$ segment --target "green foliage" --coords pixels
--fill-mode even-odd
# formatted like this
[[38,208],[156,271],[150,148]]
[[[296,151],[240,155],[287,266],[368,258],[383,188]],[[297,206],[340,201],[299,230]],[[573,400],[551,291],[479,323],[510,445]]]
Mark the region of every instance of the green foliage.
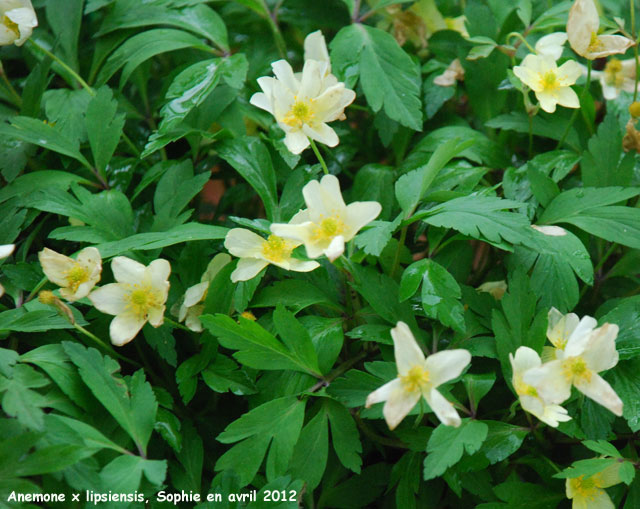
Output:
[[[38,24],[24,45],[2,47],[0,91],[0,472],[1,507],[38,507],[48,502],[13,502],[9,494],[81,493],[81,506],[87,493],[138,494],[143,502],[105,502],[105,507],[164,507],[158,492],[200,494],[201,501],[176,506],[247,508],[453,507],[550,509],[568,506],[566,482],[606,475],[612,505],[626,509],[640,507],[640,481],[634,440],[640,430],[640,174],[637,118],[629,116],[634,81],[612,61],[632,62],[634,50],[592,63],[591,83],[571,84],[582,108],[547,111],[516,69],[544,34],[565,31],[572,1],[414,0],[236,0],[35,0]],[[571,419],[556,426],[550,415],[559,412],[511,361],[520,347],[529,347],[549,363],[551,338],[566,351],[554,356],[576,387],[561,405]],[[550,309],[594,318],[611,333],[600,347],[580,329],[573,340],[585,340],[585,370],[549,328],[557,317]],[[598,3],[602,33],[635,32],[628,4],[609,0]],[[595,377],[595,359],[610,368],[598,373],[622,401],[608,396],[598,403],[576,388]],[[556,65],[588,62],[565,44]],[[274,237],[271,224],[288,222],[293,234]],[[615,99],[605,99],[602,87],[623,84]],[[41,253],[46,247],[62,255],[52,266]],[[136,334],[126,344],[114,344],[122,331]],[[230,229],[252,231],[235,244]],[[311,260],[312,246],[325,253]],[[544,380],[556,391],[559,378]],[[301,149],[310,136],[316,146]]]

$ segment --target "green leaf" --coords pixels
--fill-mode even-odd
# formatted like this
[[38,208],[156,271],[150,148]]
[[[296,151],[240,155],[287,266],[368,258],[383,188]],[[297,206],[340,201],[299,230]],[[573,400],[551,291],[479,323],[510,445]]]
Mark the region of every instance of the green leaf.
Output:
[[105,490],[120,493],[135,493],[139,488],[143,473],[148,480],[153,484],[158,487],[162,485],[166,476],[167,464],[167,460],[148,460],[141,457],[130,455],[123,455],[115,458],[104,467],[100,473],[100,478]]
[[484,455],[492,465],[502,461],[514,453],[521,447],[523,442],[529,431],[529,429],[497,421],[483,421],[488,427],[488,433],[480,449],[478,454]]
[[488,434],[488,425],[482,422],[469,419],[464,419],[459,427],[455,428],[441,424],[433,431],[427,446],[427,456],[424,463],[424,480],[429,480],[441,476],[450,467],[456,464],[462,457],[465,451],[469,454],[473,454],[479,450]]
[[220,16],[208,6],[200,4],[179,9],[172,9],[156,3],[122,2],[116,2],[115,9],[105,18],[100,30],[95,36],[99,37],[118,29],[142,27],[154,25],[168,25],[191,31],[196,34],[207,38],[227,52],[229,48],[226,26]]
[[406,218],[410,217],[418,204],[425,195],[434,180],[438,174],[449,161],[474,144],[472,140],[468,140],[462,141],[458,139],[454,139],[446,142],[439,146],[431,156],[426,164],[404,175],[397,180],[395,186],[395,194]]
[[401,216],[392,222],[384,221],[372,221],[367,229],[355,237],[355,242],[356,246],[363,249],[366,254],[376,256],[380,255],[391,239],[394,232],[400,224]]
[[62,51],[63,61],[71,66],[74,70],[78,70],[78,39],[80,32],[82,17],[83,0],[51,0],[46,3],[46,17],[57,41],[59,41]]
[[294,314],[287,310],[282,304],[278,304],[273,314],[273,322],[278,334],[285,345],[294,355],[300,359],[316,373],[320,372],[318,365],[318,357],[307,329],[295,318]]
[[121,367],[110,357],[103,357],[95,348],[86,349],[80,345],[64,341],[63,347],[73,363],[79,368],[80,376],[95,396],[129,435],[134,441],[141,452],[145,454],[148,441],[153,430],[157,408],[157,403],[150,385],[144,379],[144,374],[142,370],[137,371],[130,379],[128,384],[121,378],[114,375]]
[[0,135],[15,138],[30,143],[34,144],[72,158],[76,160],[87,168],[91,168],[91,166],[85,157],[80,153],[78,141],[70,139],[56,128],[37,119],[29,117],[16,116],[11,118],[11,125],[4,123],[0,123]]
[[219,341],[226,348],[240,350],[233,355],[241,363],[256,369],[274,370],[289,369],[318,376],[317,359],[315,365],[309,363],[308,359],[299,356],[298,352],[290,350],[260,325],[250,320],[240,318],[240,323],[235,322],[231,317],[221,314],[214,315],[202,315],[200,319],[202,323]]
[[540,223],[552,224],[563,223],[572,224],[585,231],[606,240],[638,249],[640,248],[640,209],[636,208],[620,206],[612,206],[611,204],[621,202],[640,194],[640,188],[602,187],[600,188],[576,188],[562,193],[551,202],[540,219]]
[[[367,164],[359,169],[355,175],[351,192],[351,199],[359,201],[378,201],[382,206],[382,211],[378,219],[386,221],[390,218],[393,205],[393,196],[388,192],[393,184],[394,178],[394,171],[391,167],[379,164]],[[299,192],[297,187],[296,191]]]
[[546,311],[542,310],[536,314],[536,306],[537,298],[530,288],[529,280],[523,270],[514,271],[508,281],[508,289],[501,301],[502,312],[493,308],[492,315],[492,326],[496,339],[496,347],[506,381],[510,380],[511,369],[509,359],[509,353],[513,353],[521,346],[527,346],[540,353],[545,342],[546,324]]
[[96,167],[101,172],[105,170],[113,155],[121,137],[125,121],[125,113],[117,114],[118,104],[113,98],[112,90],[107,87],[102,87],[88,105],[86,113],[86,125],[88,136]]
[[264,144],[256,137],[246,136],[226,141],[218,146],[219,155],[228,162],[253,188],[262,200],[269,220],[274,222],[278,220],[279,215],[275,174],[269,153]]
[[11,378],[0,377],[0,393],[3,393],[2,400],[2,408],[7,415],[17,418],[20,423],[29,428],[40,431],[44,430],[44,413],[41,408],[48,406],[48,400],[39,393],[30,389],[43,387],[50,384],[49,380],[31,367],[23,364],[17,364],[11,372]]
[[621,458],[622,456],[616,448],[616,447],[604,440],[593,441],[591,440],[586,440],[582,442],[584,446],[593,451],[600,454],[617,458]]
[[366,99],[375,113],[383,107],[388,117],[416,131],[422,131],[422,110],[420,98],[421,86],[419,68],[402,49],[390,34],[377,28],[360,24],[352,24],[340,30],[331,43],[332,59],[337,77],[352,87],[355,83],[354,76],[359,75]]
[[512,212],[505,212],[504,209],[521,207],[522,203],[498,198],[472,195],[453,199],[417,215],[423,216],[423,221],[434,226],[452,228],[468,236],[486,241],[495,246],[505,250],[511,250],[510,244],[518,244],[531,245],[530,224],[524,215]]
[[[228,84],[239,89],[244,83],[248,67],[248,62],[243,54],[237,54],[226,58],[219,58],[201,61],[188,67],[177,75],[173,80],[165,96],[166,103],[159,112],[162,117],[157,133],[161,135],[167,134],[175,130],[184,120],[188,114],[203,103],[210,95],[219,83],[221,78],[225,79]],[[145,156],[153,153],[145,149]]]
[[463,378],[462,381],[467,391],[470,406],[474,412],[478,407],[480,401],[492,388],[496,380],[496,376],[494,373],[476,374],[466,373]]
[[332,400],[327,400],[325,403],[331,429],[331,437],[334,449],[341,463],[347,468],[358,474],[361,470],[362,460],[361,456],[362,451],[362,447],[357,427],[348,410],[341,404]]
[[192,222],[173,227],[165,232],[152,232],[136,234],[117,241],[102,243],[96,246],[99,250],[103,258],[107,258],[119,255],[130,251],[143,250],[152,250],[190,241],[205,240],[217,240],[225,238],[228,229],[223,227],[203,224]]
[[[226,427],[224,431],[218,435],[217,440],[223,443],[231,443],[245,440],[228,451],[217,460],[215,470],[235,470],[241,479],[241,484],[245,485],[252,480],[260,464],[270,442],[271,446],[267,462],[267,479],[273,479],[283,474],[288,466],[303,425],[305,404],[294,397],[289,396],[272,400],[250,411]],[[255,460],[247,461],[248,456],[260,456]],[[256,451],[244,457],[238,452],[247,453],[251,451]]]
[[31,192],[37,191],[41,189],[47,189],[55,188],[63,190],[67,190],[74,183],[79,183],[86,184],[90,182],[85,179],[69,172],[53,170],[45,170],[32,172],[17,177],[14,181],[0,189],[0,203],[16,196],[23,196]]
[[202,373],[203,380],[210,388],[216,392],[223,393],[229,391],[237,395],[255,394],[257,390],[254,384],[244,371],[243,372],[233,360],[219,353],[215,359]]
[[584,153],[581,161],[582,180],[585,187],[625,186],[630,184],[634,165],[634,155],[624,154],[622,146],[623,133],[613,112],[609,112],[599,126],[596,134],[589,140],[588,145],[589,150]]
[[296,312],[313,305],[322,305],[341,312],[344,308],[330,295],[324,292],[317,286],[306,281],[295,279],[286,279],[281,281],[276,281],[271,285],[260,291],[253,300],[252,307],[275,307],[279,302]]
[[634,299],[624,300],[600,319],[600,323],[613,323],[619,326],[620,330],[616,339],[616,348],[622,361],[640,356],[640,299]]
[[290,471],[295,478],[301,479],[305,480],[310,491],[314,490],[320,483],[326,467],[328,455],[328,422],[327,413],[324,406],[302,429],[291,459]]
[[127,40],[106,61],[96,80],[97,86],[102,86],[117,72],[122,68],[123,70],[120,80],[120,89],[124,86],[135,69],[145,61],[159,54],[185,48],[194,48],[206,51],[211,49],[197,37],[189,33],[180,30],[160,28],[162,29],[154,29],[135,35]]
[[437,263],[429,259],[424,259],[425,265],[423,278],[421,299],[423,308],[428,317],[436,318],[444,325],[461,332],[465,331],[464,309],[459,300],[461,296],[461,290],[458,284],[451,274],[443,267]]
[[620,362],[611,373],[612,386],[622,401],[623,403],[623,417],[626,419],[630,429],[634,432],[640,431],[640,356],[631,360]]

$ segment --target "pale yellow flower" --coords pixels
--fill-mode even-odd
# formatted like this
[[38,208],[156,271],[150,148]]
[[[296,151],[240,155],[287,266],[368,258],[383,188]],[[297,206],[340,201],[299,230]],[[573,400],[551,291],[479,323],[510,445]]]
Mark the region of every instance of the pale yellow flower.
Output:
[[171,310],[173,314],[178,316],[179,322],[184,322],[187,327],[195,332],[201,332],[203,328],[201,323],[199,317],[204,311],[204,302],[207,296],[210,283],[221,269],[231,261],[231,257],[227,254],[223,253],[219,253],[210,262],[199,283],[188,288],[181,302],[176,303]]
[[471,354],[465,349],[446,350],[438,352],[425,358],[406,322],[398,322],[396,327],[391,330],[398,376],[367,396],[366,407],[384,401],[383,414],[390,429],[393,430],[415,406],[421,398],[425,399],[440,421],[446,425],[457,427],[461,422],[460,418],[452,404],[437,391],[437,387],[459,376],[471,360]]
[[570,60],[558,67],[556,63],[552,58],[533,54],[528,54],[519,66],[514,67],[513,71],[516,76],[535,93],[542,109],[549,113],[554,113],[557,104],[571,108],[576,108],[580,106],[578,97],[574,90],[570,88],[582,74],[581,66],[574,61]]
[[[6,258],[12,254],[15,248],[15,244],[9,244],[7,245],[0,245],[0,259]],[[0,297],[5,294],[4,293],[4,288],[0,283]]]
[[163,324],[165,307],[169,289],[168,279],[171,269],[169,262],[163,259],[156,259],[147,266],[126,257],[121,256],[113,259],[111,263],[111,267],[116,283],[108,284],[93,291],[88,297],[99,311],[107,314],[116,315],[110,325],[110,337],[113,344],[121,346],[132,340],[137,334],[147,321],[154,327],[158,327]]
[[339,140],[334,130],[326,124],[333,121],[345,119],[344,110],[355,98],[355,92],[346,88],[330,71],[330,63],[324,38],[320,32],[314,32],[305,39],[305,63],[302,73],[294,73],[288,61],[282,60],[272,63],[272,68],[276,78],[262,77],[257,80],[262,91],[253,95],[250,100],[251,104],[271,113],[275,118],[279,126],[285,133],[285,144],[292,153],[299,154],[310,145],[309,138],[332,147],[338,144]]
[[619,473],[620,467],[620,463],[616,463],[606,468],[602,471],[587,478],[581,476],[574,478],[567,478],[565,482],[566,495],[568,499],[572,499],[572,509],[615,509],[615,506],[609,496],[604,489],[622,482]]
[[524,382],[523,377],[528,370],[541,366],[541,360],[537,353],[532,349],[521,345],[516,351],[514,355],[509,353],[509,358],[513,372],[512,382],[514,389],[519,397],[522,408],[550,426],[557,427],[560,422],[564,422],[572,419],[567,414],[567,410],[556,404],[551,404],[543,399],[536,388]]
[[548,225],[542,226],[535,225],[531,225],[532,228],[548,236],[564,236],[568,233],[561,227]]
[[561,403],[570,397],[572,384],[581,392],[618,416],[622,415],[623,403],[609,384],[597,373],[610,369],[617,364],[619,357],[615,344],[618,331],[618,325],[606,323],[602,327],[595,329],[596,321],[590,317],[584,317],[580,322],[575,314],[569,314],[564,316],[553,308],[549,314],[549,327],[546,334],[556,349],[543,353],[543,357],[554,359],[539,367],[530,369],[522,376],[524,382],[535,387],[543,399],[551,403]]
[[535,43],[535,50],[538,55],[551,58],[555,61],[559,59],[562,54],[567,38],[567,34],[564,32],[555,32],[542,37]]
[[231,275],[231,280],[235,282],[248,280],[254,277],[270,263],[284,269],[299,272],[310,272],[319,266],[318,262],[300,260],[292,257],[293,250],[301,244],[272,234],[266,239],[249,230],[241,228],[234,228],[227,233],[224,245],[231,254],[240,258],[236,268]]
[[494,281],[486,282],[480,285],[477,289],[477,291],[489,293],[492,296],[497,300],[501,300],[506,292],[508,287],[504,279],[499,281]]
[[20,47],[31,35],[34,27],[38,25],[37,17],[30,0],[0,0],[0,45],[7,45],[14,44]]
[[87,296],[96,284],[100,281],[102,266],[100,252],[94,247],[89,247],[79,251],[76,260],[46,248],[37,254],[44,273],[50,281],[61,287],[60,294],[64,299],[72,302]]
[[625,53],[627,49],[634,45],[634,41],[620,35],[598,35],[600,22],[598,12],[593,0],[575,0],[569,12],[567,27],[568,40],[573,50],[579,55],[591,60],[615,54]]
[[616,99],[622,91],[633,93],[635,85],[636,64],[634,59],[619,60],[615,58],[611,58],[606,64],[603,71],[592,71],[592,76],[600,81],[604,98],[608,100]]
[[324,254],[332,261],[341,255],[344,250],[345,242],[351,240],[361,228],[375,219],[380,213],[382,208],[380,204],[374,201],[364,202],[356,202],[346,205],[343,199],[338,178],[332,175],[326,175],[319,181],[312,181],[306,184],[302,190],[307,208],[298,212],[288,224],[277,223],[271,224],[271,230],[275,235],[304,243],[309,258],[317,258]]

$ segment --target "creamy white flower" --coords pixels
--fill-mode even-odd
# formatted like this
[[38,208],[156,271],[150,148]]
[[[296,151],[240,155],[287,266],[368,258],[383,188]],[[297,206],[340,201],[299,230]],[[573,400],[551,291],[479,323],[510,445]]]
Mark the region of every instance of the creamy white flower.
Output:
[[464,69],[461,65],[460,61],[456,57],[450,64],[444,72],[436,77],[433,82],[436,85],[444,87],[451,86],[455,85],[458,80],[463,81],[465,73]]
[[[9,244],[7,245],[0,245],[0,259],[6,258],[12,254],[15,248],[15,244]],[[4,293],[4,288],[0,283],[0,297],[5,294]]]
[[307,208],[298,212],[288,224],[277,223],[271,224],[271,230],[274,234],[284,238],[291,239],[304,243],[309,258],[316,258],[324,254],[332,261],[343,253],[345,242],[351,240],[361,228],[375,219],[381,213],[381,205],[376,201],[362,202],[356,202],[346,205],[343,199],[338,178],[332,175],[326,175],[319,181],[312,181],[305,185],[302,191]]
[[543,357],[555,358],[539,367],[528,370],[523,376],[524,382],[535,387],[543,399],[551,403],[561,403],[569,398],[572,385],[584,394],[617,415],[621,417],[623,404],[613,389],[598,373],[616,366],[619,356],[614,343],[619,330],[617,325],[607,323],[596,329],[592,329],[596,324],[595,319],[585,316],[580,322],[575,314],[563,315],[553,308],[549,314],[549,325],[547,336],[556,348],[550,353],[543,353]]
[[224,245],[231,254],[240,258],[237,267],[231,275],[232,282],[245,281],[251,279],[269,264],[275,265],[284,269],[299,272],[310,272],[320,265],[314,261],[304,261],[292,257],[292,251],[302,243],[282,238],[275,234],[266,239],[255,233],[243,228],[234,228],[227,233]]
[[460,418],[452,404],[437,391],[437,387],[459,376],[471,360],[471,355],[467,350],[459,349],[440,351],[426,358],[406,323],[398,322],[397,326],[391,330],[398,373],[398,377],[382,386],[367,397],[366,407],[384,401],[383,414],[390,429],[394,429],[419,401],[421,397],[425,399],[440,421],[446,425],[457,427],[461,422]]
[[565,482],[566,497],[573,500],[572,509],[615,509],[615,506],[609,496],[604,489],[622,482],[619,473],[621,463],[616,463],[587,478],[583,475],[575,478],[567,478]]
[[177,302],[170,311],[175,315],[177,315],[180,322],[184,322],[187,327],[195,332],[201,332],[203,329],[199,317],[204,311],[204,302],[207,296],[210,283],[221,269],[231,261],[231,257],[225,253],[218,253],[211,261],[208,265],[199,283],[188,288],[181,302]]
[[60,294],[63,298],[71,302],[86,297],[100,280],[102,267],[100,252],[94,247],[87,247],[79,252],[76,260],[46,248],[37,254],[44,273],[50,281],[61,287]]
[[[622,91],[633,93],[635,85],[636,64],[634,59],[619,60],[615,58],[611,58],[606,64],[603,71],[592,71],[592,77],[597,78],[600,82],[602,89],[604,98],[608,100],[616,99]],[[583,73],[586,74],[586,67]]]
[[569,42],[573,50],[579,55],[591,60],[614,54],[625,53],[627,49],[634,45],[634,41],[623,36],[617,35],[597,35],[600,23],[598,12],[593,0],[575,0],[569,12],[568,20],[566,28]]
[[512,382],[514,389],[519,397],[522,408],[550,426],[557,427],[560,422],[564,422],[572,419],[567,414],[567,410],[556,404],[550,404],[541,397],[536,388],[524,382],[523,377],[528,370],[535,368],[540,367],[542,363],[540,358],[534,350],[525,346],[521,346],[515,351],[515,356],[510,353],[509,357],[513,372]]
[[506,283],[503,279],[499,281],[494,281],[486,282],[480,285],[476,290],[480,292],[485,292],[490,294],[497,300],[501,300],[508,288]]
[[514,67],[513,71],[516,76],[535,93],[542,109],[549,113],[554,113],[557,104],[571,108],[576,108],[580,106],[578,97],[574,90],[570,88],[582,74],[580,65],[570,59],[559,67],[552,58],[533,54],[528,54],[519,66]]
[[555,61],[559,59],[562,54],[568,35],[564,32],[555,32],[542,37],[535,43],[535,52],[539,55],[551,58]]
[[554,226],[545,226],[531,225],[532,228],[548,236],[564,236],[568,233],[562,227]]
[[37,17],[32,5],[31,0],[0,0],[0,45],[7,45],[14,44],[20,47],[31,35],[34,27],[38,25]]
[[285,144],[292,153],[299,154],[310,145],[309,138],[332,147],[338,144],[339,140],[334,130],[327,125],[328,121],[345,120],[344,109],[355,100],[355,92],[345,88],[344,83],[338,82],[336,77],[330,73],[330,62],[322,33],[314,32],[305,39],[305,54],[306,58],[302,73],[295,74],[289,63],[282,59],[271,64],[276,78],[262,77],[257,80],[262,91],[253,95],[250,100],[251,104],[271,113],[275,118],[279,126],[285,133]]
[[93,291],[88,297],[99,311],[107,314],[116,315],[110,325],[110,337],[113,344],[121,346],[132,340],[147,321],[154,327],[158,327],[163,324],[165,307],[169,289],[168,279],[171,269],[169,262],[163,259],[156,259],[147,266],[126,257],[121,256],[113,259],[111,263],[112,270],[116,283],[108,284]]

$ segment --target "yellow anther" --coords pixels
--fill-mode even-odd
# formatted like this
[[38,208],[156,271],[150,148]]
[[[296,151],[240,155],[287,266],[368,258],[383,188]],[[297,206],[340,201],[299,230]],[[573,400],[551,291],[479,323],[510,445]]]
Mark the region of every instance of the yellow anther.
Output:
[[414,392],[422,389],[430,381],[429,372],[419,365],[414,365],[405,376],[399,376],[404,388],[408,392]]
[[268,237],[268,239],[262,244],[262,253],[269,261],[278,263],[290,258],[292,252],[295,247],[293,243],[273,234]]

